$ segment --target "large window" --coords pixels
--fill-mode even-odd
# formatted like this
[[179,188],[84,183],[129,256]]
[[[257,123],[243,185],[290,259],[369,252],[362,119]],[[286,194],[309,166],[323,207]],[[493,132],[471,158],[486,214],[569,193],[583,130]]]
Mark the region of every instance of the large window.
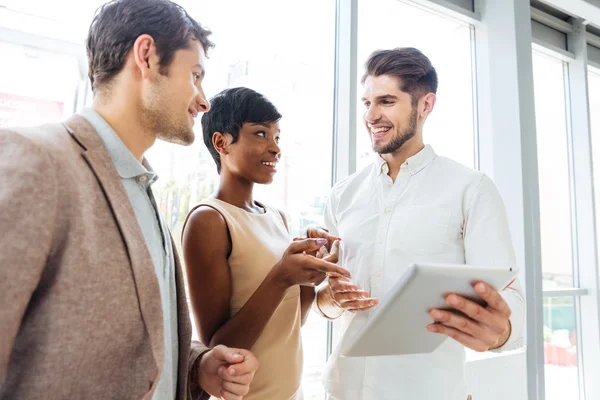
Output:
[[[209,97],[226,88],[245,86],[261,92],[270,99],[283,115],[280,125],[282,157],[275,180],[271,185],[257,187],[254,197],[280,209],[287,214],[292,236],[298,236],[308,224],[321,222],[324,205],[331,185],[332,152],[335,2],[331,0],[314,0],[292,3],[274,0],[220,2],[208,1],[179,1],[199,22],[213,31],[212,41],[217,45],[209,54],[206,66],[207,70],[204,86]],[[217,186],[218,178],[214,161],[203,144],[201,126],[196,123],[196,141],[190,149],[159,142],[146,154],[161,178],[155,183],[161,209],[173,232],[176,243],[180,244],[181,227],[188,210],[201,199],[211,194]],[[312,314],[302,330],[304,353],[304,395],[306,399],[322,399],[324,394],[320,378],[322,369],[326,361],[327,320]]]
[[[543,280],[543,287],[545,291],[575,287],[573,273],[574,269],[572,235],[573,231],[571,197],[570,139],[567,121],[569,117],[566,104],[567,72],[568,64],[534,52],[533,57],[539,184],[541,247]],[[578,328],[576,300],[572,297],[545,297],[543,304],[544,314],[543,318],[544,324],[543,334],[545,367],[546,400],[577,399],[579,390],[577,359],[577,338]]]
[[0,62],[0,128],[10,126],[32,126],[45,123],[58,122],[72,114],[81,79],[76,57],[51,52],[0,41],[0,53],[3,60],[10,60],[10,62]]
[[[600,70],[591,70],[588,75],[589,97],[589,104],[592,139],[593,169],[595,196],[596,225],[597,231],[596,237],[598,241],[597,248],[597,252],[600,252]],[[600,255],[599,260],[600,263]]]
[[423,136],[425,143],[430,143],[438,154],[451,158],[470,167],[474,167],[474,122],[471,27],[398,0],[371,0],[358,2],[358,47],[357,51],[358,73],[358,101],[356,146],[357,152],[357,170],[375,160],[370,139],[363,122],[363,108],[360,99],[363,93],[360,80],[364,72],[364,63],[373,51],[381,49],[390,49],[398,47],[416,47],[429,57],[438,74],[439,83],[436,106],[425,124]]
[[550,289],[573,286],[572,220],[571,215],[569,151],[565,90],[565,70],[567,66],[562,62],[534,52],[534,81],[536,108],[536,121],[538,156],[538,170],[539,176],[542,261],[542,268],[544,276],[543,289]]
[[[500,367],[512,356],[501,355],[497,364],[484,360],[467,364],[474,398],[523,400],[528,396],[523,389],[520,398],[501,393],[506,381],[548,400],[599,399],[600,348],[598,338],[598,263],[591,262],[593,248],[585,240],[593,230],[589,193],[588,160],[592,156],[598,254],[600,247],[600,71],[600,7],[589,0],[557,0],[503,3],[495,0],[308,0],[299,2],[275,0],[175,0],[212,31],[216,48],[210,53],[205,88],[209,97],[228,87],[247,86],[265,94],[281,110],[283,160],[273,184],[256,188],[256,198],[277,207],[288,215],[292,236],[300,234],[307,224],[320,221],[333,176],[342,180],[355,163],[358,170],[375,159],[363,119],[361,78],[365,61],[374,50],[408,46],[420,49],[430,58],[439,75],[438,101],[424,128],[424,141],[432,145],[437,153],[477,169],[479,156],[484,157],[481,167],[497,182],[506,204],[519,264],[525,271],[528,304],[531,310],[543,309],[543,315],[527,315],[527,330],[537,341],[527,343],[527,353],[536,356],[544,348],[544,365],[528,364],[527,383],[522,372]],[[38,124],[63,120],[89,102],[84,42],[95,8],[109,0],[0,0],[0,127]],[[197,142],[187,148],[159,142],[146,154],[161,178],[154,186],[160,208],[180,246],[182,221],[193,205],[215,191],[218,181],[214,162],[203,145],[201,127],[196,123]],[[327,322],[313,314],[302,331],[305,353],[304,398],[323,400],[324,394],[320,380],[328,349]],[[582,72],[587,68],[592,149],[588,149],[582,122],[586,117]],[[357,113],[344,102],[354,87],[344,76],[357,66]],[[342,128],[333,142],[333,126],[345,126],[350,121],[356,121],[356,133]],[[531,42],[536,50],[533,56],[533,77],[527,72]],[[537,155],[539,182],[528,163]],[[541,271],[543,295],[540,299],[537,293]],[[336,19],[342,34],[336,47]],[[540,368],[545,372],[545,389],[540,384]],[[540,214],[540,238],[536,226],[538,205]],[[351,149],[345,139],[356,145],[356,155]],[[483,358],[467,353],[468,361]],[[537,264],[537,252],[541,252],[541,266]],[[528,28],[525,18],[531,18],[531,32]],[[343,101],[334,102],[336,91]]]
[[[256,188],[255,197],[287,213],[292,236],[297,236],[310,224],[321,220],[326,197],[331,186],[335,17],[335,0],[311,0],[293,4],[274,0],[241,1],[177,0],[181,5],[204,26],[213,31],[212,39],[216,46],[209,55],[204,87],[209,97],[226,88],[244,86],[257,90],[267,96],[282,113],[281,128],[282,158],[278,173],[273,184]],[[69,116],[84,103],[84,96],[89,104],[89,91],[85,90],[86,74],[79,69],[83,64],[76,57],[0,41],[0,126],[32,125],[59,121]],[[203,143],[201,127],[196,123],[196,143],[187,148],[158,141],[146,155],[161,179],[153,186],[162,213],[173,233],[175,244],[180,247],[182,223],[190,207],[215,191],[218,181],[215,164]],[[105,0],[82,1],[62,0],[57,3],[43,0],[0,0],[0,27],[19,32],[20,38],[44,38],[46,44],[71,49],[80,46],[81,56],[85,56],[82,46],[95,9]],[[326,360],[327,322],[313,314],[302,329],[304,352],[304,395],[306,399],[322,399],[325,395],[319,378]]]

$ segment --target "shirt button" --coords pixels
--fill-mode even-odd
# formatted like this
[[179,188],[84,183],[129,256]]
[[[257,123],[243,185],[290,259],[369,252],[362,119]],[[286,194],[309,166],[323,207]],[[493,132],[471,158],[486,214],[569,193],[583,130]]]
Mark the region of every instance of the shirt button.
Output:
[[391,213],[392,209],[391,208],[387,208],[383,211],[385,211],[385,213]]
[[143,183],[147,181],[147,177],[142,175],[142,177],[141,175],[138,179],[138,182]]
[[382,274],[381,273],[377,273],[376,276],[377,278],[381,278],[382,276]]

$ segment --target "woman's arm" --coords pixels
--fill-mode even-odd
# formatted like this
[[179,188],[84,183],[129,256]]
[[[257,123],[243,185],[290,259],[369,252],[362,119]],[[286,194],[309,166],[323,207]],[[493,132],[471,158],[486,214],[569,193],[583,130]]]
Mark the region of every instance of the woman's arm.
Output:
[[230,318],[231,276],[227,259],[231,249],[231,241],[225,220],[219,212],[207,206],[203,206],[195,210],[189,218],[183,237],[183,250],[190,297],[193,311],[201,341],[211,347],[221,344],[231,347],[250,349],[258,339],[272,315],[284,297],[287,287],[275,279],[274,274],[269,274],[245,305],[236,315]]
[[334,273],[350,277],[349,271],[325,260],[318,259],[307,254],[316,251],[326,243],[326,239],[309,239],[293,242],[244,306],[231,319],[229,305],[232,287],[227,259],[231,249],[231,242],[225,220],[220,213],[209,207],[199,207],[189,218],[183,238],[183,249],[190,296],[193,310],[201,340],[210,347],[221,344],[231,347],[250,349],[261,334],[272,315],[283,299],[286,292],[291,286],[298,285],[316,286],[323,281],[327,273]]

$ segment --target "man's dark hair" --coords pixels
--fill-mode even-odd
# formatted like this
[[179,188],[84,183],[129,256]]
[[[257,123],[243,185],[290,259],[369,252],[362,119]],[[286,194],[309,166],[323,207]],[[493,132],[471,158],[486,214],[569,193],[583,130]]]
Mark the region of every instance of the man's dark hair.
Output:
[[205,145],[211,154],[216,164],[219,174],[221,170],[221,164],[220,155],[214,147],[212,139],[215,132],[226,133],[232,135],[232,144],[238,140],[240,130],[244,123],[271,123],[278,122],[282,117],[274,105],[263,95],[251,89],[243,87],[227,89],[210,99],[211,108],[208,112],[203,114],[201,121]]
[[206,54],[214,45],[208,38],[211,32],[203,28],[180,6],[168,0],[114,0],[105,4],[98,9],[89,29],[86,46],[89,68],[88,75],[94,92],[107,84],[122,70],[127,56],[139,35],[148,34],[154,39],[160,60],[160,73],[166,75],[170,64],[177,50],[189,48],[192,39],[200,42]]
[[409,47],[387,50],[377,50],[371,54],[365,64],[365,72],[361,81],[363,84],[368,76],[376,77],[383,75],[388,75],[400,78],[402,84],[400,88],[403,91],[410,94],[415,105],[421,97],[430,92],[436,93],[438,85],[438,80],[437,73],[430,60],[418,49]]

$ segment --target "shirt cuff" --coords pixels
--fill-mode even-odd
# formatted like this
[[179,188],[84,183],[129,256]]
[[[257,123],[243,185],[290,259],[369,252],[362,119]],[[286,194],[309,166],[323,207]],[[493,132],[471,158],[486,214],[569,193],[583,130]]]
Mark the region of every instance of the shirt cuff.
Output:
[[199,369],[200,358],[211,349],[198,342],[194,341],[192,343],[188,366],[188,399],[195,400],[208,400],[211,395],[204,391],[198,384]]
[[525,309],[524,300],[518,292],[509,287],[500,293],[511,309],[511,316],[509,319],[511,326],[511,332],[509,337],[503,345],[495,349],[489,351],[500,353],[501,352],[518,349],[524,345]]

